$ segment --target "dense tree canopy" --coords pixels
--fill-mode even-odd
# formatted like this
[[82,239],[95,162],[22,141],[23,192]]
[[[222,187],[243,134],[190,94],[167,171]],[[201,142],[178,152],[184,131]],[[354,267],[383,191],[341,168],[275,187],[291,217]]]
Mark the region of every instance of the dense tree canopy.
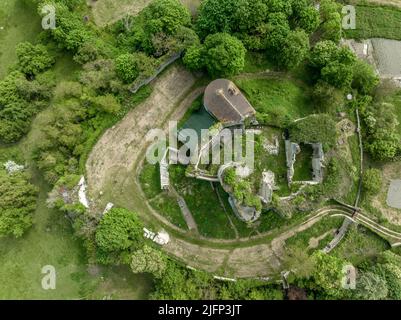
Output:
[[372,66],[363,61],[359,60],[355,64],[353,72],[353,78],[352,87],[359,91],[362,94],[366,95],[371,94],[373,90],[379,83],[379,78]]
[[142,53],[137,53],[133,54],[123,54],[117,57],[116,62],[115,61],[117,75],[126,83],[131,83],[140,75],[146,77],[151,75],[154,71],[155,65],[155,61],[151,58]]
[[400,144],[401,138],[398,132],[399,123],[395,115],[394,105],[385,102],[369,105],[363,112],[364,121],[367,127],[367,140],[366,149],[376,160],[392,160],[400,151]]
[[213,77],[225,77],[235,75],[244,69],[246,49],[240,40],[226,33],[216,33],[218,34],[211,35],[207,37],[203,45],[193,46],[189,48],[183,62],[191,69],[194,70],[205,67]]
[[16,46],[16,53],[18,60],[18,69],[25,74],[29,76],[33,76],[47,69],[54,63],[54,59],[48,52],[45,46],[41,45],[33,45],[28,42],[22,42]]
[[311,52],[310,59],[310,65],[315,74],[315,77],[322,80],[335,87],[341,89],[346,89],[350,88],[354,75],[354,65],[356,61],[356,57],[348,47],[338,47],[333,41],[321,41],[315,45]]
[[161,251],[152,247],[148,245],[144,245],[142,248],[134,252],[132,256],[131,263],[131,269],[133,273],[150,273],[159,278],[163,276],[166,270],[167,266],[167,259]]
[[292,69],[298,66],[305,59],[309,52],[310,47],[309,46],[309,38],[306,32],[302,30],[297,30],[289,33],[285,41],[284,49],[279,57],[279,60],[282,65],[287,68]]
[[103,216],[96,231],[96,242],[99,247],[106,252],[121,251],[131,248],[139,248],[143,242],[143,226],[136,213],[130,211],[125,209],[113,208]]
[[38,75],[34,81],[28,81],[22,73],[15,71],[4,78],[0,83],[0,142],[9,143],[18,141],[28,130],[32,116],[45,107],[51,95],[51,89],[53,86],[53,79],[50,74],[44,74]]
[[150,55],[157,57],[167,53],[174,53],[183,49],[188,46],[188,42],[198,42],[197,35],[189,28],[191,24],[191,16],[187,8],[178,0],[154,0],[137,16],[132,18],[132,25],[128,28],[124,21],[120,20],[115,26],[120,46],[125,48],[127,51],[140,50]]
[[230,76],[239,73],[244,67],[246,50],[241,42],[234,37],[224,33],[219,33],[207,37],[204,44],[205,64],[208,71],[211,75],[216,77],[223,76]]
[[30,177],[25,172],[8,173],[4,170],[0,168],[0,237],[11,235],[19,238],[32,224],[33,213],[36,207],[36,202],[37,190],[29,181]]

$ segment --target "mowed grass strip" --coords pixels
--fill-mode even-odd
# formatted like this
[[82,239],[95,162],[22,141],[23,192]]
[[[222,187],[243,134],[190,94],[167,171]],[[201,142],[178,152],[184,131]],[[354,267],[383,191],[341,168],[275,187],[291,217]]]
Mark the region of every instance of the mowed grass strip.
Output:
[[384,38],[388,39],[401,40],[401,8],[397,8],[392,6],[384,6],[363,4],[365,5],[356,5],[356,30],[345,30],[345,34],[347,38],[363,39],[374,38]]

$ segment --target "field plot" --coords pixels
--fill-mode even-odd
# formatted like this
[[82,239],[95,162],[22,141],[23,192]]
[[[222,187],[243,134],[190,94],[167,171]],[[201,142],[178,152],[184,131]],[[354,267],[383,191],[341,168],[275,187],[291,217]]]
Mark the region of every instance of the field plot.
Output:
[[[93,17],[96,24],[101,27],[114,22],[122,18],[127,14],[136,15],[148,5],[152,0],[104,0],[100,1],[86,0],[91,5]],[[194,14],[200,3],[200,0],[180,0]]]
[[306,92],[303,87],[290,80],[284,79],[240,79],[235,82],[246,95],[257,112],[279,116],[284,118],[287,117],[293,120],[306,116],[311,113],[312,109],[307,97]]
[[374,38],[380,38],[401,40],[401,34],[399,31],[401,27],[401,8],[396,7],[371,4],[362,4],[356,6],[356,30],[347,30],[345,31],[347,38],[365,39]]

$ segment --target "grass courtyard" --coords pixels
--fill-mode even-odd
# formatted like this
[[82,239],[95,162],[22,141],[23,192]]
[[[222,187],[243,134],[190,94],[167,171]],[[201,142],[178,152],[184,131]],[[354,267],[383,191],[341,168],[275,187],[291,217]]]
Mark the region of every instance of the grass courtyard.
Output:
[[295,120],[313,113],[314,109],[308,98],[308,88],[292,80],[284,78],[270,78],[254,79],[250,78],[248,79],[240,79],[235,81],[236,83],[245,94],[258,113],[277,115],[283,118],[287,118],[290,120]]

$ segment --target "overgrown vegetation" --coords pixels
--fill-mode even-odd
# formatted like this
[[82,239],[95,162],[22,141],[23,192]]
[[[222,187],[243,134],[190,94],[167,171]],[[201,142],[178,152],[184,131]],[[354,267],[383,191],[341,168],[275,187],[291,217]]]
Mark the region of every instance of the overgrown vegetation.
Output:
[[[128,16],[102,30],[83,17],[88,14],[84,0],[28,0],[40,12],[43,5],[50,3],[56,5],[57,25],[55,30],[41,32],[39,36],[17,45],[15,52],[16,59],[6,64],[12,67],[0,82],[0,145],[19,142],[29,131],[33,118],[46,108],[37,141],[26,152],[29,159],[33,159],[48,183],[55,187],[53,193],[72,192],[84,168],[89,152],[100,135],[150,94],[150,88],[144,88],[132,96],[130,87],[139,85],[174,55],[182,54],[184,64],[193,71],[205,71],[212,77],[234,77],[243,71],[258,73],[272,68],[283,71],[255,78],[240,75],[237,82],[257,110],[260,124],[282,129],[288,128],[293,142],[322,142],[329,154],[323,185],[304,188],[289,205],[281,203],[278,194],[273,197],[274,210],[263,212],[260,225],[250,228],[236,219],[221,188],[202,181],[186,179],[184,168],[177,166],[171,169],[171,179],[174,186],[185,199],[197,223],[199,233],[204,236],[226,239],[272,230],[290,223],[278,215],[295,214],[291,221],[295,221],[329,198],[343,197],[346,190],[344,176],[349,171],[351,198],[359,159],[352,158],[351,164],[339,157],[335,148],[337,142],[334,113],[349,107],[348,117],[358,107],[362,117],[366,150],[374,159],[382,161],[395,160],[400,154],[400,100],[397,93],[387,100],[373,97],[379,79],[370,66],[358,60],[350,50],[337,44],[342,36],[340,7],[334,0],[320,0],[320,13],[309,0],[263,0],[249,1],[227,0],[203,0],[195,19],[179,0],[154,0],[136,16]],[[173,261],[143,236],[143,225],[135,212],[121,208],[114,208],[103,216],[100,211],[90,216],[83,206],[62,201],[59,193],[54,206],[72,218],[76,234],[82,239],[90,262],[129,265],[133,273],[149,273],[155,278],[155,289],[151,297],[157,299],[283,299],[283,292],[278,286],[257,281],[241,280],[235,283],[219,282],[206,273],[190,270]],[[340,219],[324,221],[290,239],[287,244],[294,247],[282,263],[291,273],[290,283],[306,289],[311,298],[338,299],[401,299],[400,258],[387,250],[387,244],[364,230],[351,230],[343,244],[330,256],[311,249],[310,240],[339,227]],[[9,174],[0,169],[0,235],[21,237],[32,224],[37,192],[26,172]],[[363,30],[347,31],[348,36],[364,37],[377,35],[399,39],[393,28],[384,28],[382,23],[399,25],[399,11],[389,8],[360,5],[356,11]],[[186,223],[174,197],[160,191],[158,167],[145,167],[140,178],[145,193],[153,207],[164,214],[170,222],[185,229]],[[240,202],[261,210],[261,202],[256,193],[257,183],[238,179],[230,169],[224,179]],[[287,195],[293,191],[286,183],[284,158],[282,152],[277,159],[263,158],[256,166],[257,174],[267,162],[278,172],[279,195]],[[342,267],[349,262],[355,263],[360,271],[357,291],[351,292],[341,289]],[[56,74],[57,64],[65,54],[70,54],[80,70],[69,79],[60,79]],[[382,186],[380,172],[372,168],[364,174],[363,187],[367,194],[375,194]],[[73,277],[86,283],[79,289],[81,298],[93,297],[94,285],[80,269]],[[307,178],[306,158],[300,162],[299,178]],[[369,254],[358,257],[353,253],[359,248],[370,248]],[[256,147],[263,153],[262,141],[256,137]],[[350,144],[352,156],[358,152],[355,142]],[[352,101],[346,103],[344,97],[350,93],[354,94]],[[317,243],[320,249],[328,239],[327,235]],[[45,207],[43,194],[38,205]]]

